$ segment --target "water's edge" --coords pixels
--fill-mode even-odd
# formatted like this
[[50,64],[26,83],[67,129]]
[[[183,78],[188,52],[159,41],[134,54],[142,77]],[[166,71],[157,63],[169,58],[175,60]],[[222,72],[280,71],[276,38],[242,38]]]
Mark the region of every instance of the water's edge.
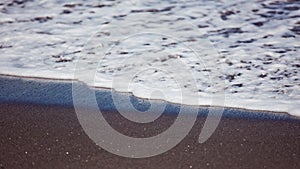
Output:
[[[0,95],[0,103],[20,103],[44,105],[55,105],[69,107],[73,107],[72,88],[74,83],[75,85],[85,89],[94,91],[100,110],[110,112],[118,112],[113,100],[112,94],[116,94],[119,98],[127,97],[127,94],[114,91],[110,89],[91,88],[82,83],[77,81],[48,79],[19,77],[15,76],[0,75],[0,86],[1,90]],[[246,118],[278,120],[299,120],[300,117],[292,116],[285,112],[276,112],[244,109],[240,108],[224,107],[223,117],[236,118]],[[129,94],[130,99],[132,104],[137,110],[144,111],[148,109],[150,104],[164,104],[166,105],[164,113],[171,114],[178,114],[181,106],[187,106],[193,109],[198,109],[198,116],[206,116],[211,108],[221,108],[223,107],[205,106],[197,106],[181,105],[160,100],[149,100],[138,98],[131,94]]]

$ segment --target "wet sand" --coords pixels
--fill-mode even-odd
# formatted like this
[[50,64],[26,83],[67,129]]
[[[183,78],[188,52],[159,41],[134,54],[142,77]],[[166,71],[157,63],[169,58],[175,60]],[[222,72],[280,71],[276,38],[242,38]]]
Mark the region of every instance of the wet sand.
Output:
[[[216,168],[220,169],[224,168],[265,168],[280,169],[284,168],[295,169],[300,167],[300,120],[278,120],[245,118],[223,117],[217,129],[210,139],[202,144],[198,143],[198,137],[206,117],[199,116],[193,128],[185,139],[174,148],[167,152],[157,156],[141,159],[133,159],[116,156],[98,147],[84,132],[78,121],[74,109],[70,107],[26,104],[6,103],[0,103],[0,112],[1,116],[0,121],[0,169],[37,168],[59,168],[63,169],[67,168],[78,169],[86,168],[90,169],[95,168],[193,168]],[[119,114],[105,112],[104,114],[108,122],[119,131],[130,136],[137,136],[146,137],[162,131],[167,128],[173,121],[176,116],[171,114],[166,114],[159,118],[154,127],[142,125],[138,126],[129,121],[124,121]],[[143,131],[146,126],[147,130]]]

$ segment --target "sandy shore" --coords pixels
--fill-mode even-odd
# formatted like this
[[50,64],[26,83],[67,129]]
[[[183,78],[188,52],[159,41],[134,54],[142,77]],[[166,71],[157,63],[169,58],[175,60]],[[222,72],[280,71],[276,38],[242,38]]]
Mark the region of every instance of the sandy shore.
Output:
[[[284,168],[295,169],[300,166],[300,120],[277,120],[242,118],[231,118],[223,117],[220,124],[215,132],[207,142],[200,144],[197,142],[200,131],[205,119],[202,117],[198,117],[197,121],[189,134],[181,143],[171,150],[163,154],[149,158],[139,159],[132,159],[120,157],[107,152],[96,145],[84,132],[78,121],[74,109],[61,106],[52,106],[25,104],[2,103],[0,106],[0,112],[1,116],[0,123],[0,163],[1,169],[18,168],[70,168],[74,169],[89,168],[162,168],[266,168],[279,169]],[[164,130],[172,123],[175,117],[174,115],[163,115],[152,128],[148,126],[147,131],[144,131],[145,125],[137,126],[131,122],[122,120],[119,114],[115,113],[104,113],[107,120],[114,127],[122,133],[133,136],[148,136]],[[132,126],[136,129],[133,133]]]

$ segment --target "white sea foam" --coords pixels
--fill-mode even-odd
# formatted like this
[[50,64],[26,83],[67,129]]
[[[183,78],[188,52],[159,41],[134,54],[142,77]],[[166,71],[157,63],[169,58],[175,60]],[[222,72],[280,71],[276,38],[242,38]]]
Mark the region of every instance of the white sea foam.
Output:
[[1,36],[0,45],[0,74],[63,79],[78,79],[92,86],[113,88],[123,92],[131,92],[138,97],[162,99],[174,102],[197,105],[213,105],[288,112],[293,115],[300,116],[299,108],[300,102],[300,78],[299,73],[300,61],[299,52],[300,16],[300,2],[272,1],[200,1],[196,0],[186,1],[156,1],[152,0],[144,1],[112,1],[90,2],[79,0],[70,3],[59,0],[50,1],[21,1],[17,3],[9,0],[0,3],[0,32]]

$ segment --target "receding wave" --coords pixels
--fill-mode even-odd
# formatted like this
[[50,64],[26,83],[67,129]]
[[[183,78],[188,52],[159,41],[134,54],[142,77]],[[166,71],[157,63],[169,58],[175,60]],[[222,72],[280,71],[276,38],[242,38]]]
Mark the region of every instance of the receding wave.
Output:
[[[1,55],[0,73],[4,74],[29,77],[61,79],[76,79],[94,87],[107,87],[123,92],[131,92],[136,96],[144,98],[161,99],[173,102],[195,105],[209,105],[233,107],[252,109],[288,112],[293,115],[300,115],[299,108],[300,102],[299,47],[299,14],[300,3],[296,1],[261,1],[257,2],[243,1],[178,1],[115,1],[87,2],[79,0],[71,3],[35,1],[25,1],[21,3],[6,1],[0,5],[0,9],[2,16],[0,20],[0,51]],[[19,14],[20,9],[24,14]]]

